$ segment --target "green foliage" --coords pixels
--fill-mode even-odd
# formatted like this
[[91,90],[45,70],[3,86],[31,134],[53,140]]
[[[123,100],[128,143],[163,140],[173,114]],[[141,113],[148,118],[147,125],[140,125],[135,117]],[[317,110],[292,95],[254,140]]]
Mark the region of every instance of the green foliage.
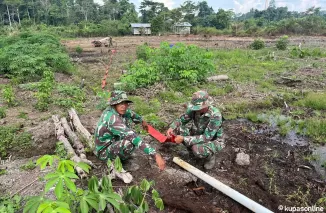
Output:
[[32,141],[32,137],[30,133],[24,132],[20,127],[14,126],[0,126],[0,139],[1,137],[0,144],[0,157],[6,157],[7,154],[12,151],[19,151],[22,149],[27,148],[31,145]]
[[261,39],[255,39],[249,46],[250,48],[256,50],[263,49],[265,46],[265,42]]
[[5,169],[0,169],[0,176],[3,175],[7,174],[7,170]]
[[299,101],[295,103],[297,105],[311,108],[317,110],[325,110],[326,108],[326,93],[309,93],[304,99],[300,100]]
[[71,85],[59,84],[57,86],[57,90],[58,92],[62,97],[57,98],[54,102],[55,104],[65,108],[74,108],[80,111],[82,111],[84,104],[83,104],[85,100],[85,94],[84,90],[76,86]]
[[52,71],[48,70],[46,71],[44,71],[42,80],[39,82],[38,86],[38,90],[35,94],[35,95],[37,98],[37,103],[35,107],[41,111],[45,111],[48,110],[49,105],[51,101],[52,93],[54,85],[54,74]]
[[288,36],[285,35],[281,37],[277,40],[276,44],[276,48],[280,50],[286,50],[289,43]]
[[[47,174],[44,178],[47,182],[43,194],[40,196],[34,196],[27,202],[23,212],[25,213],[48,212],[77,212],[86,213],[94,211],[99,212],[104,212],[106,208],[107,204],[111,204],[116,212],[147,212],[149,209],[146,197],[149,193],[150,188],[155,184],[144,179],[139,186],[132,186],[126,189],[122,197],[114,191],[111,180],[108,176],[104,176],[101,180],[94,176],[88,180],[88,188],[84,190],[75,185],[74,181],[78,179],[78,176],[74,174],[74,167],[78,166],[86,172],[89,173],[89,166],[83,163],[78,163],[68,160],[61,160],[56,164],[58,165],[55,171]],[[53,166],[55,160],[59,158],[55,156],[45,155],[37,160],[37,164],[43,169],[48,165]],[[156,206],[162,211],[164,207],[163,202],[158,193],[155,189],[152,189],[152,198]],[[49,191],[53,186],[54,188],[55,200],[51,200],[44,197],[44,194]],[[115,168],[119,171],[121,171],[122,167],[121,161],[118,157],[114,162]],[[108,160],[108,166],[111,166],[112,162]]]
[[20,169],[25,170],[34,170],[32,169],[36,168],[36,163],[31,160],[30,161],[20,167]]
[[11,198],[9,197],[0,197],[0,212],[3,213],[15,213],[22,209],[22,198],[20,196],[16,195],[15,196]]
[[305,120],[306,132],[307,135],[313,138],[316,142],[325,143],[326,143],[326,120],[324,117],[323,119],[318,117],[316,118],[310,118]]
[[37,33],[33,34],[29,33],[23,33],[17,36],[11,37],[4,41],[4,47],[0,49],[0,64],[2,65],[0,68],[0,74],[4,74],[10,77],[15,77],[21,82],[39,80],[45,71],[60,72],[68,72],[73,68],[68,55],[57,38],[51,35],[42,33]]
[[188,98],[183,95],[182,93],[178,92],[179,93],[172,91],[163,91],[165,92],[160,92],[158,95],[158,97],[166,102],[171,103],[176,103],[174,104],[180,103],[184,103],[186,102]]
[[2,97],[3,95],[4,100],[8,105],[9,106],[15,106],[17,104],[15,98],[15,94],[12,86],[11,85],[7,85],[7,87],[6,85],[2,92]]
[[137,46],[136,52],[137,58],[138,59],[144,60],[145,61],[149,59],[151,54],[154,50],[153,50],[149,47],[147,43],[142,44],[144,45]]
[[108,101],[111,94],[107,91],[102,91],[102,90],[98,92],[97,92],[96,96],[99,100],[99,102],[96,106],[96,109],[101,110],[103,110],[107,108],[108,106]]
[[321,50],[320,48],[308,49],[303,49],[296,47],[294,47],[291,51],[290,53],[292,57],[295,57],[304,58],[308,56],[317,57],[324,57],[326,56],[326,52]]
[[144,116],[144,120],[145,120],[152,125],[157,129],[163,130],[166,125],[166,124],[160,117],[153,113],[150,113]]
[[75,49],[75,51],[79,54],[81,54],[83,52],[83,48],[82,48],[79,46],[78,45]]
[[20,111],[18,117],[18,118],[27,119],[28,119],[28,117],[26,112]]
[[0,107],[0,119],[7,117],[6,116],[6,109],[4,107]]
[[55,152],[56,155],[61,159],[68,159],[71,157],[69,156],[68,155],[68,154],[64,146],[63,142],[60,141],[56,143]]
[[193,45],[186,46],[184,43],[178,43],[171,48],[167,42],[162,42],[159,49],[152,49],[145,45],[143,47],[139,47],[139,56],[144,59],[147,58],[146,61],[141,59],[132,64],[127,74],[122,77],[121,81],[126,84],[127,89],[132,90],[136,88],[148,86],[160,81],[184,81],[188,84],[195,83],[205,80],[208,74],[215,70],[212,59],[212,53]]
[[156,113],[160,110],[161,106],[161,104],[159,100],[157,99],[153,99],[149,101],[145,101],[140,97],[136,96],[132,96],[128,98],[130,98],[134,103],[133,107],[135,112],[141,115],[144,115],[152,113]]

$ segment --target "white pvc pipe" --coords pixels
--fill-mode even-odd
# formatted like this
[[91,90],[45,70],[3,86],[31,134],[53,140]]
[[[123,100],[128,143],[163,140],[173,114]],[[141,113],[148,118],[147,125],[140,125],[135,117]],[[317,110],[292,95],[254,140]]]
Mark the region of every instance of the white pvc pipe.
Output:
[[243,195],[237,191],[224,184],[216,179],[210,176],[198,169],[189,164],[177,157],[173,157],[173,162],[174,162],[183,168],[209,184],[226,195],[230,197],[241,204],[249,209],[254,212],[261,213],[273,213],[273,212],[254,201]]

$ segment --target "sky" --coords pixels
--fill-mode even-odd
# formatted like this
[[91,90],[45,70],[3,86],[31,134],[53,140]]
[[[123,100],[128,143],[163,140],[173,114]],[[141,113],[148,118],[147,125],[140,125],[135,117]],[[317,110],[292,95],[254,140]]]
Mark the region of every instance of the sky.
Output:
[[[209,6],[213,7],[214,11],[216,11],[220,8],[228,10],[229,9],[233,9],[235,13],[244,13],[248,12],[252,8],[258,9],[260,10],[265,9],[265,0],[206,0]],[[277,7],[287,6],[290,11],[296,10],[297,11],[304,11],[308,8],[313,6],[317,7],[321,7],[322,10],[326,10],[326,0],[275,0]],[[165,3],[163,4],[170,9],[178,7],[185,1],[182,0],[153,0],[153,1]],[[128,0],[136,5],[136,9],[138,10],[141,0]],[[95,2],[100,3],[103,1],[101,0],[94,0]],[[193,0],[194,3],[199,1]]]

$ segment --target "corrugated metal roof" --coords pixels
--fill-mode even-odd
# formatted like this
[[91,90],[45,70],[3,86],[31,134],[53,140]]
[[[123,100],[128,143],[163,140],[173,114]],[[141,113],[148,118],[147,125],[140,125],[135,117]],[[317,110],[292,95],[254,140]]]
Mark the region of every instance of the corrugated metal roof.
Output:
[[131,23],[131,25],[130,23],[131,27],[137,27],[141,28],[142,27],[147,28],[151,27],[151,24],[149,23]]
[[188,22],[177,22],[179,23],[175,23],[174,26],[187,27],[191,27],[192,25]]

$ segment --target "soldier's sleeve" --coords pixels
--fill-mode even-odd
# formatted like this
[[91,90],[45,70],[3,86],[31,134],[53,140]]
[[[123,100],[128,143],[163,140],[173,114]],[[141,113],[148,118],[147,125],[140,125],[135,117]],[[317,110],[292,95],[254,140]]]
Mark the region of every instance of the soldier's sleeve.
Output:
[[125,125],[119,116],[113,115],[110,120],[109,128],[113,135],[120,137],[120,139],[125,139],[130,141],[138,148],[143,151],[144,151],[145,154],[152,155],[152,156],[156,154],[156,152],[154,148],[150,147],[148,143],[143,142],[141,138],[131,129]]
[[138,114],[131,110],[130,111],[130,116],[133,122],[137,124],[141,123],[142,121],[142,117]]
[[188,123],[190,120],[191,122],[192,117],[192,115],[191,117],[192,111],[188,109],[186,109],[188,110],[177,119],[172,123],[171,122],[170,128],[175,129],[182,125],[184,125]]
[[184,139],[185,142],[190,145],[192,144],[192,145],[200,143],[204,143],[212,140],[215,135],[219,133],[222,123],[222,117],[220,113],[218,113],[212,115],[208,124],[203,134],[202,135],[190,136],[185,136]]

